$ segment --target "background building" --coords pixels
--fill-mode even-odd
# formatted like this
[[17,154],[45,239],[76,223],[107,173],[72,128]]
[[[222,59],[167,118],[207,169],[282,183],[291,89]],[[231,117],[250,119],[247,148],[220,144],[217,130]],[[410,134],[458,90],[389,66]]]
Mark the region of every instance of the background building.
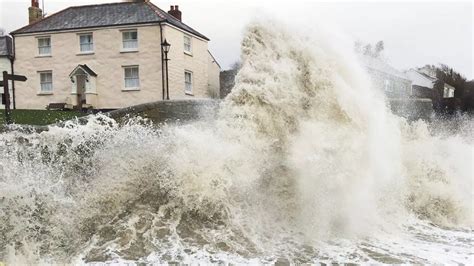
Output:
[[412,80],[413,91],[413,95],[417,97],[428,98],[432,98],[436,97],[438,93],[437,88],[438,86],[440,91],[439,96],[443,98],[453,98],[455,89],[454,87],[446,83],[439,84],[440,82],[436,77],[436,73],[427,72],[423,68],[419,69],[411,69],[406,72],[407,76]]
[[411,95],[411,80],[405,74],[391,66],[385,61],[380,58],[366,55],[361,55],[360,60],[370,76],[373,86],[377,89],[383,91],[388,98],[402,98],[407,97]]

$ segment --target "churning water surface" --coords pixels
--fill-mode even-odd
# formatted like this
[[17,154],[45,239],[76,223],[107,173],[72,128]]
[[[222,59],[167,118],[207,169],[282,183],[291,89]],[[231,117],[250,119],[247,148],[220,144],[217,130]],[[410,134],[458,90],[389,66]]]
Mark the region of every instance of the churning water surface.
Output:
[[0,260],[7,264],[90,263],[111,261],[152,262],[234,262],[238,263],[301,262],[473,263],[473,146],[474,122],[466,117],[454,132],[447,128],[434,128],[423,122],[409,122],[393,115],[358,63],[349,44],[335,37],[321,32],[307,37],[273,23],[256,22],[248,26],[242,44],[242,65],[233,92],[222,102],[217,119],[181,125],[154,126],[143,120],[133,120],[123,125],[100,115],[90,118],[86,126],[71,122],[64,127],[53,127],[43,133],[25,133],[14,131],[0,134]]

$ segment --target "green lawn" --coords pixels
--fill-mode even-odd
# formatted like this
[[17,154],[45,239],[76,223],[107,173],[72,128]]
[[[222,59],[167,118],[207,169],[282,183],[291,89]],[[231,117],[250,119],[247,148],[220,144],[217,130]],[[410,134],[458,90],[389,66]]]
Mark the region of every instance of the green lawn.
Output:
[[[46,125],[79,117],[86,115],[87,114],[75,111],[61,111],[39,110],[12,110],[12,114],[13,120],[15,124],[41,125]],[[0,110],[0,125],[5,124],[5,117],[4,110]]]

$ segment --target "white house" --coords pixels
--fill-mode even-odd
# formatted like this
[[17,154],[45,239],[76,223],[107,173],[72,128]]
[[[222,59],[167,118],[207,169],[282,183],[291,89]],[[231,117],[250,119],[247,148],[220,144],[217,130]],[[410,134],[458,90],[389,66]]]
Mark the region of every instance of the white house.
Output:
[[411,82],[409,78],[403,73],[399,71],[380,58],[366,55],[360,55],[359,59],[364,67],[365,67],[371,78],[372,82],[375,87],[383,91],[388,98],[401,98],[406,97],[411,94]]
[[[27,76],[28,81],[16,84],[16,100],[18,109],[43,109],[47,106],[63,105],[67,107],[102,109],[113,109],[165,99],[204,98],[218,95],[220,66],[208,50],[209,38],[184,23],[178,6],[171,6],[167,13],[147,0],[138,0],[123,2],[70,7],[44,18],[36,0],[32,0],[32,5],[29,9],[30,24],[12,33],[15,50],[15,73]],[[164,46],[165,40],[171,45],[168,53]]]
[[[433,98],[436,92],[434,90],[438,80],[432,73],[428,73],[422,69],[411,69],[407,71],[406,70],[406,74],[412,81],[413,95],[418,97],[425,98]],[[455,88],[447,83],[443,83],[443,89],[442,98],[450,98],[454,97]]]

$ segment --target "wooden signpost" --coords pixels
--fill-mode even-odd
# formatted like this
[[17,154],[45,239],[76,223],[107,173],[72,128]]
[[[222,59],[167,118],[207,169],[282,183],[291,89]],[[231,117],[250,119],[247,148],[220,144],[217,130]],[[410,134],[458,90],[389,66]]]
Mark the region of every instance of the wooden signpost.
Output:
[[3,81],[0,81],[0,86],[3,86],[4,90],[4,94],[5,112],[5,120],[6,124],[10,124],[14,121],[12,121],[10,103],[10,102],[9,81],[12,80],[24,82],[28,79],[24,76],[7,74],[9,73],[7,71],[3,71]]

